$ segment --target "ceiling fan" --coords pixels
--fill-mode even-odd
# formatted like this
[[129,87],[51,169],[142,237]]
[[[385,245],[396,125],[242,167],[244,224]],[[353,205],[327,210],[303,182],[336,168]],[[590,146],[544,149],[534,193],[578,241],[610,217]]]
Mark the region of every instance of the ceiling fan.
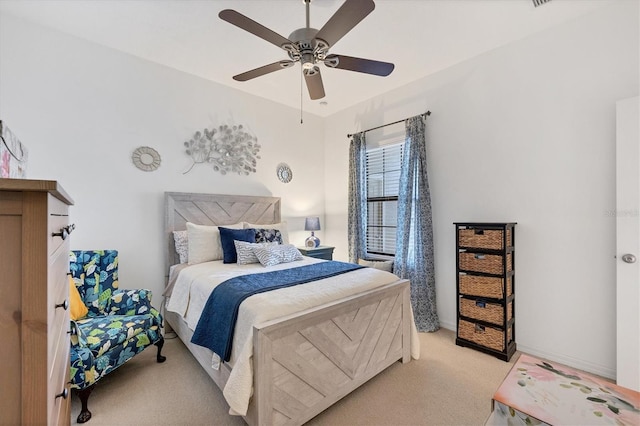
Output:
[[234,10],[228,9],[222,10],[219,14],[220,18],[265,40],[281,48],[287,52],[290,59],[279,61],[233,76],[235,81],[246,81],[273,72],[293,66],[297,62],[301,62],[302,70],[311,100],[316,100],[325,97],[325,92],[318,63],[322,62],[328,67],[387,77],[394,70],[394,64],[390,63],[336,54],[329,54],[328,50],[370,13],[374,10],[375,6],[373,0],[346,0],[342,5],[320,30],[315,29],[310,27],[310,16],[309,9],[311,0],[302,0],[306,8],[306,27],[297,29],[286,38]]

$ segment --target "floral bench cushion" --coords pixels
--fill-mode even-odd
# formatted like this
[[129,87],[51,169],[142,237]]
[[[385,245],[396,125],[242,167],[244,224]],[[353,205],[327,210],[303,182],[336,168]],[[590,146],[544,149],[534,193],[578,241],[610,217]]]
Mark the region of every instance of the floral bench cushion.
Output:
[[87,347],[77,346],[73,345],[74,336],[72,336],[72,345],[70,364],[70,382],[72,388],[82,389],[96,382],[100,379],[144,350],[149,345],[144,343],[146,341],[155,342],[160,339],[160,331],[152,328],[110,348],[110,349],[102,353],[96,353]]
[[145,331],[152,328],[158,330],[158,325],[154,324],[156,319],[150,314],[144,315],[109,315],[101,317],[95,317],[76,321],[80,345],[89,349],[96,355],[99,356],[117,345],[121,344],[127,340],[137,336],[138,343],[144,347],[151,344]]

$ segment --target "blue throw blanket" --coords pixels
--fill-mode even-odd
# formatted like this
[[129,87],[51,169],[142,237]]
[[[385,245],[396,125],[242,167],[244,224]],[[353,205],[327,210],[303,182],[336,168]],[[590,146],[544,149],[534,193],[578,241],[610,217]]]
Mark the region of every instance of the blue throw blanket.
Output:
[[245,275],[232,278],[218,285],[211,294],[204,308],[192,338],[191,342],[208,348],[225,360],[229,362],[235,326],[240,305],[242,301],[252,295],[281,288],[293,286],[334,276],[362,268],[362,266],[350,263],[333,261],[319,263],[288,269],[262,273]]

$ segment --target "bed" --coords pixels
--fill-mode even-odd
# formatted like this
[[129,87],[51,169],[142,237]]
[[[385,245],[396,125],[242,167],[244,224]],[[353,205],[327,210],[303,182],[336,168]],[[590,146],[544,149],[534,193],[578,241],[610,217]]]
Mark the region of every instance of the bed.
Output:
[[[306,422],[397,361],[407,362],[419,356],[419,346],[410,304],[409,282],[382,271],[366,268],[311,283],[252,296],[242,303],[233,339],[234,345],[230,362],[222,362],[210,349],[190,343],[194,332],[194,315],[198,316],[196,288],[209,286],[203,278],[211,275],[211,269],[230,267],[215,261],[189,266],[180,263],[173,236],[175,231],[187,230],[187,223],[211,226],[244,223],[267,225],[281,223],[280,199],[276,197],[224,195],[166,192],[165,197],[166,280],[175,286],[167,297],[165,315],[168,328],[176,333],[204,370],[222,391],[230,407],[230,414],[242,415],[249,425],[299,425]],[[290,306],[266,307],[266,297],[289,300],[294,293],[305,302],[301,311]],[[259,272],[260,265],[246,265],[243,273]],[[309,297],[312,285],[318,288],[317,305],[310,304],[317,296]],[[312,264],[321,260],[305,257],[299,264]],[[288,265],[276,265],[273,269],[284,268]],[[238,346],[238,339],[248,340]],[[336,288],[336,295],[327,295]]]

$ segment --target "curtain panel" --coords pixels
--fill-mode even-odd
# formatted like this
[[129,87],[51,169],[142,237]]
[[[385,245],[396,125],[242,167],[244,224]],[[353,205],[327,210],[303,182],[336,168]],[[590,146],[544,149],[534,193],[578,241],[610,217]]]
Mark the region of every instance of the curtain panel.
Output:
[[409,279],[411,283],[411,302],[418,331],[429,332],[439,330],[439,323],[436,307],[434,257],[432,215],[427,169],[426,152],[425,123],[421,115],[406,119],[405,125],[406,135],[402,167],[400,178],[400,189],[398,199],[398,216],[396,240],[397,245],[394,263],[394,273],[401,278]]
[[366,202],[366,170],[365,166],[366,156],[366,145],[364,132],[353,135],[350,143],[349,156],[348,208],[348,249],[349,261],[353,263],[357,263],[358,259],[365,257],[366,243],[366,219],[367,215]]

